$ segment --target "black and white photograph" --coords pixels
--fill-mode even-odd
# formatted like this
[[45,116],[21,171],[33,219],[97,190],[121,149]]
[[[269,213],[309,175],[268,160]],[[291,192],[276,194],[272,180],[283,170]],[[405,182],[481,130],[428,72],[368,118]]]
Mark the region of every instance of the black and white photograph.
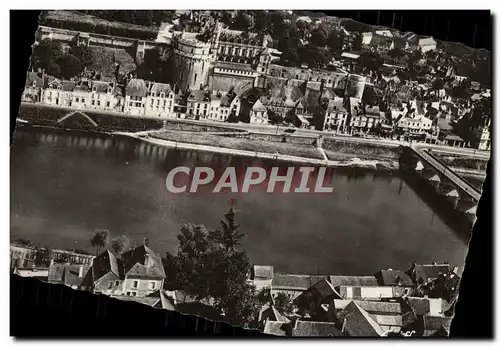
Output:
[[404,19],[394,13],[391,28],[305,10],[45,10],[40,13],[10,151],[10,274],[126,302],[227,323],[276,337],[366,337],[433,338],[449,336],[474,223],[492,149],[491,51],[394,28]]

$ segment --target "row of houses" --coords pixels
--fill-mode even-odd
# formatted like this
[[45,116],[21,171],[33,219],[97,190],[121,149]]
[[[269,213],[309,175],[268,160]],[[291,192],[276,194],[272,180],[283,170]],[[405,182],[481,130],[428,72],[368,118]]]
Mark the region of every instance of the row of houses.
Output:
[[[261,328],[265,333],[283,336],[317,336],[326,337],[349,336],[360,337],[409,336],[444,336],[448,335],[457,294],[462,268],[453,268],[446,264],[434,264],[414,265],[408,270],[381,270],[371,276],[301,275],[274,273],[273,266],[254,266],[249,280],[261,291],[268,290],[270,299],[261,313],[266,316],[261,319]],[[277,311],[275,302],[278,295],[285,296],[294,304],[294,311],[285,315]]]
[[169,84],[147,81],[135,78],[130,79],[125,87],[118,85],[113,81],[105,81],[83,78],[74,81],[60,80],[51,76],[46,76],[42,73],[28,72],[25,88],[22,97],[23,102],[31,102],[63,107],[68,107],[82,110],[89,109],[112,112],[118,112],[131,116],[163,118],[184,118],[188,117],[201,120],[224,122],[233,111],[238,116],[240,109],[240,100],[237,94],[233,92],[224,93],[217,91],[197,90],[191,91],[187,98],[187,103],[181,94],[176,94]]
[[[272,266],[254,265],[248,277],[248,282],[254,285],[258,292],[267,292],[267,302],[262,302],[258,320],[260,329],[265,333],[286,336],[375,336],[404,335],[427,336],[448,334],[462,269],[434,263],[423,265],[413,264],[409,270],[381,270],[370,276],[306,275],[275,273]],[[18,275],[37,278],[53,284],[63,284],[69,287],[107,295],[121,300],[138,302],[152,307],[195,314],[218,320],[226,318],[213,306],[214,302],[209,299],[200,302],[181,290],[168,291],[163,288],[166,275],[161,256],[149,247],[149,242],[146,238],[142,245],[133,247],[119,256],[107,249],[97,256],[83,255],[79,256],[74,252],[68,256],[52,257],[47,267],[26,267],[26,263],[15,263],[13,270]],[[281,312],[276,304],[278,297],[284,295],[293,305],[293,312]],[[14,244],[11,248],[11,257],[32,259],[32,255],[20,255],[22,247],[33,250],[29,247]]]

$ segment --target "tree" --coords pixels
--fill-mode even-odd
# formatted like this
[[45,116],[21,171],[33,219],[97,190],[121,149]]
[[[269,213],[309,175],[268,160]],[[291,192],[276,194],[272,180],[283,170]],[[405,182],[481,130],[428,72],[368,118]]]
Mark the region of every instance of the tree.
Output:
[[124,235],[116,237],[111,240],[111,248],[113,251],[115,255],[121,255],[129,246],[130,242],[128,238]]
[[436,78],[432,83],[432,85],[433,89],[438,90],[440,90],[444,88],[444,84],[445,84],[443,79],[441,78]]
[[274,299],[274,304],[276,309],[280,312],[285,315],[291,315],[293,312],[293,304],[289,297],[284,293],[283,292],[279,292]]
[[80,45],[75,45],[75,44],[71,46],[70,50],[70,54],[71,54],[78,58],[84,67],[88,66],[92,64],[92,55],[88,47]]
[[270,15],[265,11],[256,11],[254,26],[254,28],[255,32],[262,33],[266,33],[270,31],[271,22],[270,19]]
[[34,46],[33,51],[31,58],[31,64],[33,68],[37,69],[39,68],[44,69],[48,72],[52,64],[53,64],[63,56],[63,50],[60,41],[53,41],[49,39],[42,39],[38,44]]
[[280,61],[283,65],[288,66],[297,66],[299,63],[299,55],[297,49],[291,48],[289,48],[284,51],[283,52],[280,58]]
[[226,121],[230,123],[238,123],[239,121],[238,115],[236,114],[236,110],[234,109],[232,109],[231,112],[228,117]]
[[333,53],[337,52],[342,51],[343,46],[344,42],[344,36],[345,36],[342,32],[338,32],[332,31],[327,40],[327,44],[331,51]]
[[153,13],[153,21],[155,22],[156,26],[160,26],[162,22],[172,22],[175,16],[175,11],[171,10],[154,10]]
[[250,18],[246,12],[241,10],[238,10],[236,15],[232,23],[231,28],[237,30],[241,30],[248,31],[251,23]]
[[272,124],[280,124],[283,122],[283,118],[275,113],[273,110],[269,109],[267,113],[268,115],[269,122]]
[[378,71],[382,65],[383,61],[379,54],[372,52],[363,52],[360,56],[358,60],[360,65],[369,70],[374,71]]
[[81,74],[83,70],[83,65],[80,60],[75,55],[69,54],[58,59],[57,62],[61,69],[61,73],[63,78],[69,79],[76,76]]
[[232,23],[232,18],[231,14],[227,11],[222,11],[222,13],[220,15],[220,21],[224,24],[230,26]]
[[309,41],[310,42],[318,47],[325,47],[327,43],[328,34],[324,28],[323,27],[319,27],[312,31]]
[[219,229],[208,231],[203,225],[186,224],[181,228],[181,232],[178,236],[179,244],[177,256],[167,255],[165,260],[167,276],[166,281],[171,286],[185,291],[199,301],[210,297],[214,299],[214,306],[222,312],[235,324],[249,326],[256,320],[258,311],[258,303],[253,286],[247,284],[247,274],[251,267],[247,254],[244,250],[239,250],[241,240],[244,235],[238,231],[239,226],[235,221],[235,212],[233,208],[221,218],[221,225]]
[[110,236],[110,232],[107,230],[96,230],[92,238],[90,239],[90,243],[92,247],[96,248],[96,255],[100,254],[101,249],[104,249],[108,247],[109,243]]

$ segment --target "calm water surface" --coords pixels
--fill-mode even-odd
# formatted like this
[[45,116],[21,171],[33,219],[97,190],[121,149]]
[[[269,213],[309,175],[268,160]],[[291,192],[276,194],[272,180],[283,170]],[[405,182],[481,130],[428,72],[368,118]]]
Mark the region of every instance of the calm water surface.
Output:
[[274,265],[277,271],[300,273],[361,274],[368,275],[382,268],[405,268],[412,262],[448,261],[455,265],[463,265],[466,252],[466,244],[397,176],[382,176],[371,173],[335,170],[331,172],[331,184],[335,191],[330,194],[270,194],[256,188],[246,194],[212,193],[207,189],[194,194],[170,194],[165,187],[165,176],[175,166],[210,166],[219,171],[228,165],[242,168],[253,165],[272,167],[274,163],[266,161],[162,148],[129,139],[98,137],[88,134],[17,130],[11,152],[11,237],[22,237],[46,246],[91,250],[89,239],[95,229],[108,229],[115,235],[125,234],[139,244],[143,238],[149,238],[151,247],[160,253],[176,251],[177,242],[176,236],[183,224],[189,222],[203,224],[208,228],[218,227],[220,218],[228,209],[228,202],[232,197],[237,199],[238,221],[246,235],[243,245],[248,251],[253,263]]

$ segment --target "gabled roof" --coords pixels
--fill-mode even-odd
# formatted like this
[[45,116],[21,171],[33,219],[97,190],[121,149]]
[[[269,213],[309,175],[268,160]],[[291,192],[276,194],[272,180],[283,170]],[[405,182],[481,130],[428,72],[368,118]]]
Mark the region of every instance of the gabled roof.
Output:
[[165,277],[165,273],[161,257],[145,245],[141,245],[124,253],[122,257],[124,265],[124,272],[126,276],[153,277],[160,279]]
[[262,103],[259,98],[254,104],[252,107],[252,110],[255,111],[266,111],[267,109]]
[[446,274],[452,271],[452,268],[447,264],[435,264],[437,265],[429,264],[424,265],[416,265],[415,270],[415,274],[417,282],[421,279],[425,282],[438,278],[440,274]]
[[[60,264],[54,263],[49,267],[48,276],[48,281],[51,283],[57,283],[64,284],[70,286],[80,286],[90,267],[89,265],[65,264]],[[81,271],[81,276],[79,275]]]
[[344,310],[340,316],[344,321],[344,328],[348,335],[352,337],[379,337],[385,334],[383,330],[377,322],[364,310],[358,306],[355,302],[351,302]]
[[292,330],[292,337],[337,337],[342,336],[341,331],[336,327],[335,323],[330,322],[326,322],[306,321],[298,320]]
[[166,97],[168,95],[172,92],[172,89],[170,85],[165,83],[150,82],[148,86],[150,94],[155,93],[157,97],[158,96],[162,93],[164,93]]
[[326,278],[326,276],[310,275],[301,275],[287,274],[275,273],[272,281],[272,285],[273,289],[278,288],[287,289],[285,288],[301,290],[306,290],[318,282]]
[[93,262],[92,269],[93,281],[97,281],[101,277],[110,272],[114,274],[116,277],[121,278],[123,277],[123,270],[115,255],[111,251],[107,249],[96,257]]
[[380,286],[394,286],[399,284],[399,281],[402,286],[413,286],[414,284],[412,280],[408,274],[401,270],[395,270],[389,269],[391,270],[382,270],[374,274]]
[[42,78],[35,72],[28,72],[25,84],[25,86],[33,86],[34,81],[37,88],[38,86],[39,88],[44,86],[44,82]]
[[144,80],[140,79],[132,78],[129,82],[126,87],[126,95],[136,97],[146,97],[148,93],[148,91],[145,83]]
[[329,280],[333,287],[337,287],[342,285],[353,286],[377,286],[378,284],[377,280],[376,280],[375,276],[329,276]]
[[291,322],[285,317],[278,311],[277,312],[276,308],[272,305],[265,304],[262,308],[259,313],[259,317],[258,319],[259,321],[268,320],[287,323]]
[[193,90],[195,91],[191,91],[188,97],[188,101],[191,102],[195,102],[199,103],[201,102],[205,102],[209,103],[211,100],[211,96],[207,91],[201,90]]
[[93,81],[92,84],[92,89],[96,88],[95,89],[95,92],[100,93],[106,93],[108,92],[108,88],[113,86],[112,83],[101,81]]

